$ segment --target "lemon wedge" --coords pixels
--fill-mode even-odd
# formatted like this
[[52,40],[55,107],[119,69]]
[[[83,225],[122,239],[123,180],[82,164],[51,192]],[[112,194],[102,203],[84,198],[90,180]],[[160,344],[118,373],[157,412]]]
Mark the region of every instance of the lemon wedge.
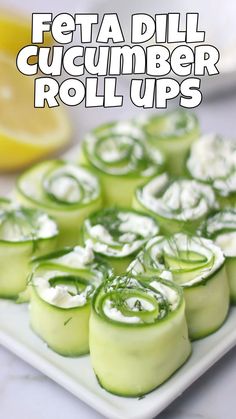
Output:
[[[20,14],[14,13],[4,10],[0,10],[0,50],[9,54],[16,56],[20,49],[27,45],[31,44],[31,16],[25,16]],[[44,46],[48,46],[52,43],[53,39],[49,33],[45,33],[44,38]]]
[[16,170],[26,166],[40,159],[48,154],[65,146],[68,142],[70,138],[71,130],[67,116],[63,107],[61,106],[54,108],[34,108],[34,79],[23,75],[17,70],[15,61],[12,57],[5,54],[0,54],[0,171],[5,171]]

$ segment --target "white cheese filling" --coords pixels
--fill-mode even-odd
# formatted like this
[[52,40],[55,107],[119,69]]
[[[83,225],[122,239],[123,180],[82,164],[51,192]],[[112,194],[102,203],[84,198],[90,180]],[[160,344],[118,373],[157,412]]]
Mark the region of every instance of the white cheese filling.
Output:
[[[119,212],[117,216],[120,222],[119,227],[119,232],[121,233],[118,239],[114,239],[106,227],[100,224],[93,225],[92,227],[88,219],[85,222],[85,226],[89,236],[89,239],[93,242],[93,251],[110,256],[125,257],[139,249],[146,240],[159,232],[159,228],[153,219],[149,217],[127,212]],[[141,235],[141,238],[136,238]]]
[[192,176],[200,180],[213,182],[213,186],[217,189],[221,191],[222,194],[226,195],[231,191],[236,191],[236,176],[235,172],[236,168],[236,142],[232,140],[223,138],[217,135],[211,134],[202,137],[192,145],[190,156],[187,162],[187,167]]
[[62,265],[68,266],[72,268],[76,268],[81,269],[85,268],[89,265],[94,261],[94,255],[92,242],[91,240],[87,240],[85,244],[85,247],[78,246],[74,247],[73,251],[70,252],[56,259],[56,262]]
[[162,283],[154,280],[150,284],[153,288],[160,292],[161,292],[161,294],[165,296],[169,303],[171,307],[171,310],[174,311],[178,305],[179,303],[180,297],[176,290],[171,287],[169,287]]
[[107,299],[103,307],[104,314],[110,319],[116,321],[123,323],[132,323],[136,324],[138,323],[142,323],[141,319],[139,317],[135,316],[125,316],[115,307],[113,305],[112,301]]
[[169,184],[169,179],[167,174],[162,174],[152,180],[142,188],[138,189],[137,194],[137,198],[140,203],[151,211],[164,217],[181,221],[186,221],[200,218],[207,214],[208,210],[217,207],[215,195],[211,187],[203,184],[194,180],[179,180]]
[[[51,192],[57,198],[71,204],[74,203],[85,204],[97,198],[100,193],[100,185],[98,179],[94,175],[84,168],[70,164],[66,164],[56,168],[53,171],[53,165],[50,162],[43,164],[34,170],[31,170],[27,175],[22,177],[20,184],[20,188],[26,196],[35,200],[38,202],[43,204],[45,200],[45,193]],[[55,201],[54,205],[59,205]]]
[[236,231],[232,232],[221,234],[218,235],[215,240],[216,245],[218,245],[223,251],[226,257],[235,257],[236,255]]
[[[181,282],[181,286],[190,286],[199,282],[211,275],[215,272],[223,265],[225,258],[221,248],[213,243],[213,241],[200,237],[191,237],[191,238],[184,234],[179,233],[174,235],[172,241],[167,240],[161,236],[155,238],[149,241],[147,245],[147,249],[150,249],[150,255],[154,267],[156,265],[158,270],[165,271],[166,269],[165,265],[157,262],[161,254],[165,254],[173,257],[178,260],[178,252],[192,252],[206,259],[205,266],[199,273],[199,270],[194,278]],[[184,277],[184,271],[183,273],[183,279]]]
[[[28,240],[46,239],[54,237],[58,234],[58,228],[55,222],[46,215],[42,213],[38,215],[37,219],[34,220],[33,226],[29,219],[29,223],[26,216],[23,226],[19,217],[19,225],[17,222],[17,216],[15,221],[10,219],[5,221],[2,225],[0,219],[0,226],[1,230],[0,235],[2,240],[13,242],[18,242]],[[19,214],[20,217],[20,211]]]
[[[151,176],[157,172],[156,165],[162,165],[164,162],[164,158],[161,152],[156,149],[150,153],[145,148],[143,141],[143,133],[138,126],[133,123],[126,122],[122,122],[111,127],[108,127],[103,130],[101,134],[102,142],[100,140],[99,134],[88,134],[85,139],[85,147],[90,160],[94,165],[107,174],[116,175],[122,175],[131,173],[136,171],[139,166],[139,161],[143,159],[146,152],[150,159],[150,163],[148,168],[140,173],[143,176]],[[112,167],[110,163],[115,163]],[[123,163],[117,165],[119,162]]]
[[[79,294],[76,294],[77,289],[76,291],[73,286],[64,284],[60,284],[53,287],[51,286],[49,281],[52,277],[61,275],[61,273],[56,271],[51,272],[42,276],[35,276],[33,282],[33,286],[37,288],[37,292],[40,297],[41,298],[48,303],[57,307],[65,308],[80,307],[84,306],[87,302],[87,297],[88,293],[92,291],[92,287],[89,285]],[[71,295],[71,293],[75,293],[76,295]]]
[[[143,323],[142,319],[141,319],[137,316],[127,316],[123,315],[121,311],[114,307],[113,303],[111,300],[107,299],[103,307],[104,313],[107,317],[113,320],[124,323]],[[148,311],[152,311],[154,307],[153,306],[150,302],[140,297],[139,298],[135,297],[131,297],[127,299],[126,298],[126,303],[130,310],[135,313],[135,312],[139,313],[139,309],[136,304],[137,302],[138,301],[143,310]]]

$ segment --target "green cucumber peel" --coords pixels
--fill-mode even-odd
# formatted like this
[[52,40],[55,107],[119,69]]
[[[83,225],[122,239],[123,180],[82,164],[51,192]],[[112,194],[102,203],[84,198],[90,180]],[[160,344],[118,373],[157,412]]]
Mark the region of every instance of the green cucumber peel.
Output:
[[117,208],[113,207],[100,210],[84,221],[82,231],[83,243],[91,242],[95,253],[108,262],[114,269],[116,273],[121,273],[125,271],[133,256],[136,255],[143,245],[152,237],[159,232],[159,227],[155,220],[151,217],[138,211],[121,208]]
[[218,329],[224,321],[227,315],[229,307],[229,288],[226,274],[227,264],[220,248],[214,244],[211,240],[196,236],[191,236],[179,233],[169,237],[160,236],[150,240],[128,268],[128,272],[137,276],[144,272],[146,276],[151,278],[154,274],[179,284],[183,289],[186,306],[186,314],[190,337],[192,340],[207,336],[211,332]]
[[185,306],[181,288],[177,285],[170,281],[160,280],[157,276],[149,277],[142,275],[136,278],[128,273],[119,276],[115,276],[101,285],[94,294],[90,322],[90,355],[93,368],[99,383],[103,388],[111,393],[128,397],[137,397],[148,393],[165,381],[184,363],[191,353],[191,348],[188,336],[185,315]]
[[135,203],[145,211],[149,213],[156,218],[159,223],[164,233],[173,233],[183,231],[191,233],[197,228],[205,217],[214,209],[218,208],[215,195],[213,190],[209,185],[193,180],[181,177],[176,178],[170,177],[166,172],[152,179],[143,185],[138,187],[135,192],[135,199],[133,205],[136,207]]
[[164,158],[160,151],[152,152],[145,144],[143,132],[136,124],[131,121],[130,122],[114,123],[104,125],[97,128],[84,139],[82,146],[84,154],[88,163],[97,170],[110,176],[133,177],[150,177],[163,171],[164,167]]
[[[23,173],[18,179],[16,185],[17,191],[34,204],[47,209],[52,209],[60,211],[72,211],[81,207],[85,207],[98,199],[101,193],[100,184],[95,175],[90,172],[88,168],[84,167],[80,167],[62,160],[49,160],[35,165]],[[69,192],[70,186],[76,186],[77,191],[79,191],[79,197],[77,202],[70,202],[70,196],[64,199],[57,196],[51,189],[52,182],[56,179],[58,184],[61,178],[65,179],[72,182],[72,185],[68,184],[68,194]],[[94,191],[91,187],[91,190],[93,195],[90,200],[88,192],[87,202],[83,202],[86,194],[85,190],[83,189],[83,180],[79,178],[79,171],[77,178],[75,174],[78,169],[89,176],[94,184]],[[28,193],[23,182],[33,180],[37,173],[41,173],[39,179],[37,179],[37,184],[38,190],[36,190],[36,195]],[[88,185],[85,181],[84,185]]]

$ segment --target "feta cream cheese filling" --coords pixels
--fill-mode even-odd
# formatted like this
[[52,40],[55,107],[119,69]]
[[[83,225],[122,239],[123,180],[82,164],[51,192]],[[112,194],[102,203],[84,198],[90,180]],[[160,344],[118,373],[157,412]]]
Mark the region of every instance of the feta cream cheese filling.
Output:
[[151,237],[158,234],[159,229],[155,221],[151,217],[139,214],[133,211],[125,211],[110,209],[99,212],[99,216],[85,220],[84,226],[85,234],[85,240],[89,239],[93,244],[93,250],[98,253],[104,254],[110,256],[124,257],[129,255],[136,251]]
[[58,234],[58,229],[56,223],[46,214],[34,209],[27,209],[22,207],[17,207],[8,210],[0,209],[0,240],[14,242],[18,242],[30,240],[35,240],[52,238]]
[[195,180],[182,179],[178,180],[171,180],[168,175],[165,173],[153,179],[142,187],[137,189],[136,195],[139,202],[146,208],[160,216],[167,218],[174,219],[178,221],[191,221],[203,217],[208,213],[210,209],[217,208],[216,200],[214,192],[211,187]]
[[216,214],[208,218],[204,223],[202,227],[203,234],[212,239],[215,243],[217,245],[222,249],[226,257],[236,257],[236,210],[232,209],[226,209],[216,213]]
[[[40,273],[36,273],[33,279],[33,286],[36,287],[37,292],[41,299],[54,306],[64,308],[80,307],[86,305],[91,295],[94,290],[93,286],[89,283],[81,288],[78,285],[75,281],[70,281],[70,277],[66,278],[66,276],[62,276],[62,271],[49,271],[42,274],[44,275],[40,275]],[[52,279],[58,278],[58,282],[62,278],[60,283],[53,285]]]
[[135,275],[145,273],[151,275],[157,275],[168,280],[173,280],[183,287],[189,287],[195,284],[202,282],[217,271],[224,263],[225,259],[221,248],[213,243],[213,241],[202,237],[193,236],[189,236],[182,233],[179,233],[167,238],[160,236],[155,237],[148,242],[143,250],[139,253],[134,261],[129,266],[128,271]]
[[100,193],[100,185],[98,179],[87,169],[69,163],[53,160],[36,166],[31,170],[28,171],[27,175],[21,177],[18,186],[25,196],[33,200],[37,203],[57,208],[61,206],[76,205],[82,205],[87,204],[99,197]]
[[90,163],[98,169],[107,174],[119,176],[125,175],[152,176],[156,173],[160,172],[161,167],[164,163],[164,158],[161,152],[157,150],[150,150],[150,147],[145,147],[144,134],[140,128],[132,122],[123,122],[110,124],[99,127],[91,133],[86,136],[83,145],[87,157]]
[[187,167],[192,177],[206,182],[210,182],[212,185],[221,195],[226,196],[232,192],[236,191],[236,143],[231,139],[227,139],[214,134],[210,134],[202,137],[192,145],[192,146],[189,158],[187,162]]
[[105,317],[116,322],[132,324],[136,324],[153,323],[159,319],[163,318],[167,313],[176,309],[180,302],[181,295],[180,295],[179,291],[173,283],[155,279],[148,281],[143,277],[139,280],[133,277],[124,275],[113,278],[109,284],[105,284],[98,310],[101,310]]

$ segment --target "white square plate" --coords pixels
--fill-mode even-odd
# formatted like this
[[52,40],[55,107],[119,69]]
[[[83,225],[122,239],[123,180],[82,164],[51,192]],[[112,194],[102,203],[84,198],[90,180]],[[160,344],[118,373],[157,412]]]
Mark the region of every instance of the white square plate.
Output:
[[194,343],[192,356],[188,361],[171,379],[154,391],[141,399],[131,399],[114,396],[101,389],[96,380],[91,367],[89,356],[85,356],[77,359],[61,357],[52,351],[31,331],[28,321],[27,304],[19,305],[7,300],[0,300],[0,343],[9,349],[17,355],[65,388],[86,403],[110,419],[145,419],[152,418],[165,408],[212,365],[236,344],[236,308],[231,308],[228,319],[219,331],[204,339]]

